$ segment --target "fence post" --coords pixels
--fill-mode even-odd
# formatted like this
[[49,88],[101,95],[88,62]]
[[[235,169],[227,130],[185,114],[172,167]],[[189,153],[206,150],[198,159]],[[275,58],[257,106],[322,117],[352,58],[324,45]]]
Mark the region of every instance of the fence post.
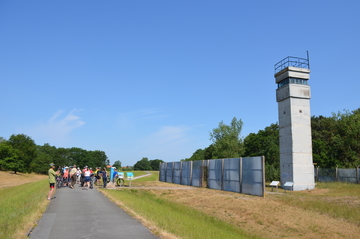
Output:
[[193,161],[191,161],[190,166],[190,174],[189,181],[190,179],[189,185],[192,186],[193,171]]
[[183,170],[182,169],[183,161],[180,161],[180,183],[178,184],[181,184],[182,176],[182,172]]
[[338,182],[339,181],[338,176],[338,167],[336,165],[336,182]]
[[320,181],[319,180],[319,165],[316,169],[316,182]]
[[356,171],[356,181],[358,185],[359,183],[359,166],[357,166]]
[[203,182],[207,185],[202,186],[208,188],[208,180],[209,168],[208,170],[209,164],[209,160],[204,160],[203,165],[203,171],[204,175]]
[[262,167],[262,185],[263,183],[262,188],[262,197],[265,197],[265,156],[260,157],[262,158],[262,162],[261,165],[262,163],[261,169]]
[[221,190],[224,190],[224,159],[221,159]]
[[242,164],[242,157],[240,157],[239,160],[239,181],[240,189],[240,193],[242,193],[242,173],[243,169]]

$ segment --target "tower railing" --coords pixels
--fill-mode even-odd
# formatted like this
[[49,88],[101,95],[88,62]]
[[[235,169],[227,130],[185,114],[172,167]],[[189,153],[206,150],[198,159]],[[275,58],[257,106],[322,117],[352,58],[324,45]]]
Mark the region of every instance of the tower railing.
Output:
[[295,67],[310,69],[309,63],[309,59],[307,59],[296,57],[289,56],[287,57],[275,64],[274,69],[275,67],[275,73],[276,73],[290,66]]

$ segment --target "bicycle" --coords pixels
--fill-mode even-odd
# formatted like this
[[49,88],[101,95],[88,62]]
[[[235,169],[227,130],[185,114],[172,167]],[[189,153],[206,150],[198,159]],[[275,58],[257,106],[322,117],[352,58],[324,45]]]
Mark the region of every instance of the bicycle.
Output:
[[124,186],[125,181],[124,181],[123,177],[120,176],[122,175],[117,175],[116,178],[116,186],[120,187],[118,186]]
[[57,175],[59,176],[56,176],[56,188],[61,188],[63,185],[63,179],[61,175]]

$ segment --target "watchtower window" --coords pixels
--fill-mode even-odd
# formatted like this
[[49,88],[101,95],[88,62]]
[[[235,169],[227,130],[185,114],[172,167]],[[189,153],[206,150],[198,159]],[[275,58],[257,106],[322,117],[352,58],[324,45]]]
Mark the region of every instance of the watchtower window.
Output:
[[308,85],[308,81],[307,79],[293,78],[287,78],[283,80],[278,83],[278,88],[280,88],[288,84],[297,84]]

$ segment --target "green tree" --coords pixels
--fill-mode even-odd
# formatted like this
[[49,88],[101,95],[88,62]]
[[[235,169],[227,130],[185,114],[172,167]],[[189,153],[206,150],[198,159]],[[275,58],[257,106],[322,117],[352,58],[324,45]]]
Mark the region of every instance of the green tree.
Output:
[[112,166],[118,168],[116,169],[121,169],[121,163],[118,159],[117,162],[116,160]]
[[75,164],[81,168],[85,166],[91,167],[95,167],[91,159],[91,155],[89,155],[89,152],[81,148],[73,147],[69,149],[68,150],[68,155],[69,155],[67,159],[66,165],[73,165]]
[[184,161],[191,161],[204,160],[205,158],[205,150],[203,149],[197,149],[190,158],[189,158]]
[[110,165],[110,162],[107,164],[107,160],[108,158],[105,152],[100,150],[96,150],[94,151],[90,151],[88,152],[88,156],[89,160],[88,165],[94,168],[95,167],[104,167],[107,165]]
[[222,120],[216,129],[215,127],[210,134],[210,140],[214,141],[213,142],[214,150],[212,157],[220,159],[221,158],[232,158],[241,157],[244,151],[243,146],[243,140],[240,136],[243,124],[242,120],[234,117],[229,125],[224,124]]
[[16,135],[11,135],[9,139],[6,143],[12,146],[13,148],[18,150],[18,160],[22,161],[22,163],[17,164],[19,165],[23,165],[23,167],[16,171],[25,172],[29,172],[31,171],[30,166],[32,161],[37,158],[36,147],[37,147],[34,141],[30,137],[23,134],[18,134]]
[[19,160],[19,156],[20,152],[16,149],[15,149],[10,145],[4,143],[0,143],[0,168],[3,170],[7,170],[14,171],[15,175],[18,171],[24,171],[24,162],[21,160]]
[[346,167],[344,168],[357,167],[360,163],[360,108],[351,112],[344,110],[343,112],[333,113],[331,117],[318,116],[318,117],[313,116],[311,119],[313,151],[313,161],[319,166],[323,168]]
[[313,162],[319,166],[323,168],[333,168],[337,166],[337,165],[341,165],[341,161],[339,157],[339,153],[338,146],[335,140],[340,136],[338,136],[336,119],[334,117],[314,116],[311,118],[312,138],[312,142]]
[[133,168],[135,170],[151,170],[150,162],[149,161],[147,157],[143,157],[141,160],[136,163],[135,164]]
[[279,147],[279,128],[278,124],[272,124],[263,130],[259,130],[258,133],[252,133],[247,136],[244,140],[245,154],[244,152],[245,157],[265,156],[265,173],[266,181],[280,180],[280,167],[279,162],[280,158]]
[[336,145],[338,145],[339,155],[341,159],[343,167],[357,167],[360,163],[360,108],[351,112],[345,111],[342,113],[338,112],[337,114],[333,114],[333,118],[337,121],[337,136],[335,139]]
[[51,163],[55,163],[54,158],[55,160],[56,152],[57,150],[55,146],[51,146],[47,143],[42,146],[37,146],[37,158],[33,160],[30,167],[32,172],[41,173],[45,174],[48,171],[50,162]]
[[151,170],[156,171],[158,171],[160,166],[160,163],[164,162],[163,160],[159,159],[156,159],[148,161],[150,162],[150,164]]
[[244,155],[246,157],[261,156],[265,156],[266,163],[273,165],[275,164],[279,164],[280,153],[279,152],[279,128],[278,124],[272,124],[263,130],[259,130],[258,133],[250,133],[244,140],[244,146],[245,150]]

